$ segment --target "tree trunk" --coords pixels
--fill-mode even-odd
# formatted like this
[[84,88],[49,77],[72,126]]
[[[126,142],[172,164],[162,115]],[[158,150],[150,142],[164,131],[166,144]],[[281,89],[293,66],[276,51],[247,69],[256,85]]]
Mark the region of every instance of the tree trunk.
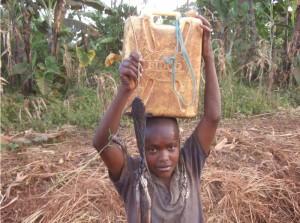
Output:
[[11,37],[14,36],[14,44],[12,45],[13,47],[13,54],[12,54],[14,59],[13,62],[15,64],[17,64],[23,61],[21,60],[20,59],[20,45],[22,44],[21,41],[19,33],[16,22],[12,21],[12,30]]
[[56,5],[54,13],[54,21],[52,35],[52,36],[51,55],[57,57],[59,49],[59,45],[58,40],[59,34],[63,20],[65,16],[66,10],[66,0],[58,0],[56,4]]
[[29,10],[28,11],[25,5],[23,9],[22,8],[23,20],[23,31],[24,49],[26,54],[27,62],[30,63],[31,63],[31,45],[30,41],[31,31],[31,21],[32,15]]
[[253,0],[248,0],[249,7],[250,23],[250,32],[251,38],[250,36],[251,40],[251,49],[254,50],[255,50],[257,41],[258,39],[258,34],[256,25],[255,10],[254,6],[253,5]]
[[288,58],[287,71],[285,74],[285,78],[284,76],[285,81],[287,81],[291,78],[290,76],[292,71],[293,63],[298,54],[300,54],[300,0],[298,0],[298,4],[295,15],[296,15],[295,27],[294,30],[292,40],[289,46],[288,53]]
[[291,17],[289,12],[287,10],[285,17],[285,23],[286,27],[284,33],[284,40],[282,48],[283,48],[282,55],[282,62],[283,60],[282,71],[285,73],[287,73],[289,68],[288,67],[289,61],[287,60],[288,56],[289,46],[289,23],[290,17]]
[[296,18],[295,27],[291,44],[289,48],[289,55],[291,58],[292,59],[299,53],[300,49],[300,0],[298,1],[298,5],[296,11]]
[[115,8],[117,7],[117,0],[113,0],[112,3],[112,7]]

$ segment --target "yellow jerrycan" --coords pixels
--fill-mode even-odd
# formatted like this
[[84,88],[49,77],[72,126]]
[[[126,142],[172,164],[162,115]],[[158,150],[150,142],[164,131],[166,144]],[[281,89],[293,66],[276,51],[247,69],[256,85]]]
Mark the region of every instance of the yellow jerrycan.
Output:
[[[192,17],[181,17],[180,13],[176,12],[165,13],[157,12],[142,16],[133,16],[128,18],[125,23],[122,58],[126,58],[134,51],[140,52],[144,61],[144,71],[139,80],[139,84],[133,95],[129,99],[126,108],[126,112],[130,112],[130,106],[135,96],[139,96],[145,105],[147,114],[151,116],[184,117],[193,117],[197,115],[199,101],[200,79],[202,44],[202,29],[199,28],[200,20]],[[158,16],[174,16],[176,25],[156,24],[153,17]]]

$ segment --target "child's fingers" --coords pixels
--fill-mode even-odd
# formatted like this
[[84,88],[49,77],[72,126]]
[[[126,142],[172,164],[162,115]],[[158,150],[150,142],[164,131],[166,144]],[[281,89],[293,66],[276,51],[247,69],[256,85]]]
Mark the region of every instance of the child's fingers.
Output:
[[135,76],[135,78],[138,78],[138,68],[134,66],[130,65],[128,67],[129,70],[130,68],[131,72],[132,70]]
[[207,26],[210,27],[211,25],[209,21],[204,17],[200,15],[197,15],[197,19],[198,17],[206,27]]
[[137,67],[137,68],[139,72],[141,76],[142,74],[144,70],[143,71],[144,60],[140,59],[139,61],[136,61],[136,58],[130,58],[128,59],[133,66]]
[[119,70],[121,76],[125,76],[127,78],[134,79],[135,82],[140,74],[142,77],[143,70],[143,66],[144,62],[141,58],[140,54],[136,53],[138,52],[134,52],[130,54],[130,56],[121,63]]
[[133,80],[137,80],[137,73],[135,72],[131,69],[127,67],[124,67],[122,73],[126,78]]
[[139,63],[141,61],[141,57],[139,53],[135,52],[132,52],[129,57],[129,59],[130,59],[136,62],[137,63]]
[[209,27],[205,25],[201,24],[199,24],[200,27],[205,30],[209,32],[212,32],[212,29]]
[[133,60],[127,59],[122,62],[122,66],[131,66],[136,68],[137,70],[140,65],[141,67],[141,63],[139,63]]
[[129,58],[136,66],[141,67],[144,65],[144,59],[143,61],[142,56],[141,54],[137,52],[132,52],[134,53],[131,53]]
[[144,60],[139,59],[141,60],[136,60],[136,58],[134,57],[129,57],[129,59],[126,59],[135,66],[138,67],[142,67],[144,64]]
[[124,66],[125,69],[127,70],[127,69],[131,70],[134,74],[134,78],[138,78],[139,72],[139,67],[131,63],[126,63]]
[[131,55],[130,56],[128,59],[129,60],[133,63],[138,64],[139,63],[139,59],[138,59],[135,57]]
[[123,62],[122,66],[125,68],[131,69],[132,71],[136,73],[137,76],[138,74],[138,65],[133,63],[131,62],[133,61],[129,61],[127,60]]

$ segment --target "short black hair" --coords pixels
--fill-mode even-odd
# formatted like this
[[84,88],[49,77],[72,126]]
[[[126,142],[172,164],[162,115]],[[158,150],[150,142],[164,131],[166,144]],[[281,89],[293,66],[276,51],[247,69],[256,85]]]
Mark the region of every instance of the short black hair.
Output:
[[173,123],[175,127],[178,132],[178,136],[179,134],[179,126],[176,118],[172,117],[156,116],[150,116],[146,117],[146,127],[148,127],[154,124],[154,125],[157,124],[164,122],[166,122]]

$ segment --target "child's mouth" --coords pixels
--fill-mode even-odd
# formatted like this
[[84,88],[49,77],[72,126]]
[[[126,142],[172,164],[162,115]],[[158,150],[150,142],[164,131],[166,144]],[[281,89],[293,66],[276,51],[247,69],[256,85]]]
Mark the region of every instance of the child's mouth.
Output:
[[161,167],[157,167],[157,169],[161,172],[167,172],[171,170],[171,166],[163,166]]

